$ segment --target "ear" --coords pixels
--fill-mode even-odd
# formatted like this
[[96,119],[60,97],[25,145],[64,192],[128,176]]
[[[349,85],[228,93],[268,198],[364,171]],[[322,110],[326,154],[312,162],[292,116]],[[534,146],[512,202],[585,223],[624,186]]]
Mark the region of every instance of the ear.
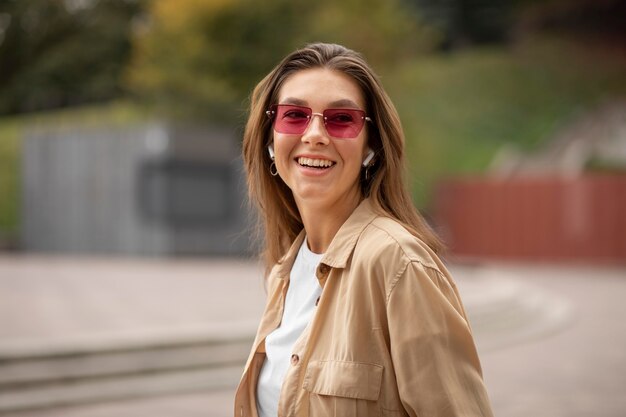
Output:
[[363,167],[367,167],[370,163],[374,156],[374,151],[368,148],[368,153],[362,164]]
[[268,150],[271,160],[273,161],[275,158],[273,143],[268,146]]

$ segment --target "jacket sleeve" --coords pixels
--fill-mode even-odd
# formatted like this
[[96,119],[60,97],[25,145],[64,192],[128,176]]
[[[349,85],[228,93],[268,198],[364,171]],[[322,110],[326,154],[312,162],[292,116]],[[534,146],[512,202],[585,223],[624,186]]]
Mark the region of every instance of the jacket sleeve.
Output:
[[454,283],[438,270],[423,265],[417,261],[411,261],[398,274],[392,282],[387,299],[387,308],[391,355],[394,366],[401,401],[406,412],[411,416],[445,417],[460,416],[466,417],[479,416],[493,416],[482,377],[480,364],[468,321]]

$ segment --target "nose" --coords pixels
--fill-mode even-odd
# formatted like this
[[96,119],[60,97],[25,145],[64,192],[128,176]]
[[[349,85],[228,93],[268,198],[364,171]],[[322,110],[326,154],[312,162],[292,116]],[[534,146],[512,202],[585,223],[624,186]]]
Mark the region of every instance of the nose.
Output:
[[329,138],[325,129],[323,115],[320,113],[312,113],[310,122],[302,136],[302,141],[306,143],[317,144],[328,144]]

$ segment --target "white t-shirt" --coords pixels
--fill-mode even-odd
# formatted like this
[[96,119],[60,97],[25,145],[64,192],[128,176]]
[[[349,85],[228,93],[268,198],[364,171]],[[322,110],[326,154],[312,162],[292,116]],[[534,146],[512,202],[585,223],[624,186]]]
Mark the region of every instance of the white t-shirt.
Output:
[[312,318],[315,310],[315,304],[322,291],[315,273],[323,254],[315,254],[308,249],[306,237],[294,262],[290,275],[290,281],[286,296],[283,316],[280,326],[268,335],[265,341],[266,357],[259,375],[257,386],[257,408],[259,417],[277,417],[277,411],[280,392],[285,375],[289,367],[293,346]]

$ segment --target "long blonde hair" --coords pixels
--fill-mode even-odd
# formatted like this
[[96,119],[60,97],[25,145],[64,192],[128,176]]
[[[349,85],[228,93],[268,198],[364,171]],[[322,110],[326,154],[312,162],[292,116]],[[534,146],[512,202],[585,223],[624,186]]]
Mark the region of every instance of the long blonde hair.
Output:
[[358,53],[337,44],[314,43],[293,52],[284,58],[255,88],[251,96],[250,111],[243,138],[243,156],[247,179],[250,201],[257,206],[261,222],[257,222],[259,235],[264,235],[263,258],[267,269],[275,264],[286,251],[304,226],[291,191],[281,179],[270,174],[271,161],[267,149],[272,140],[271,120],[264,113],[272,104],[276,104],[279,90],[288,77],[298,71],[313,68],[325,68],[341,72],[353,78],[360,87],[365,98],[367,114],[374,120],[368,128],[368,145],[375,153],[374,163],[367,175],[361,175],[361,189],[364,196],[369,196],[376,211],[397,220],[414,235],[423,241],[435,252],[439,252],[443,245],[414,206],[407,186],[404,150],[405,139],[398,113],[382,86],[377,76]]

